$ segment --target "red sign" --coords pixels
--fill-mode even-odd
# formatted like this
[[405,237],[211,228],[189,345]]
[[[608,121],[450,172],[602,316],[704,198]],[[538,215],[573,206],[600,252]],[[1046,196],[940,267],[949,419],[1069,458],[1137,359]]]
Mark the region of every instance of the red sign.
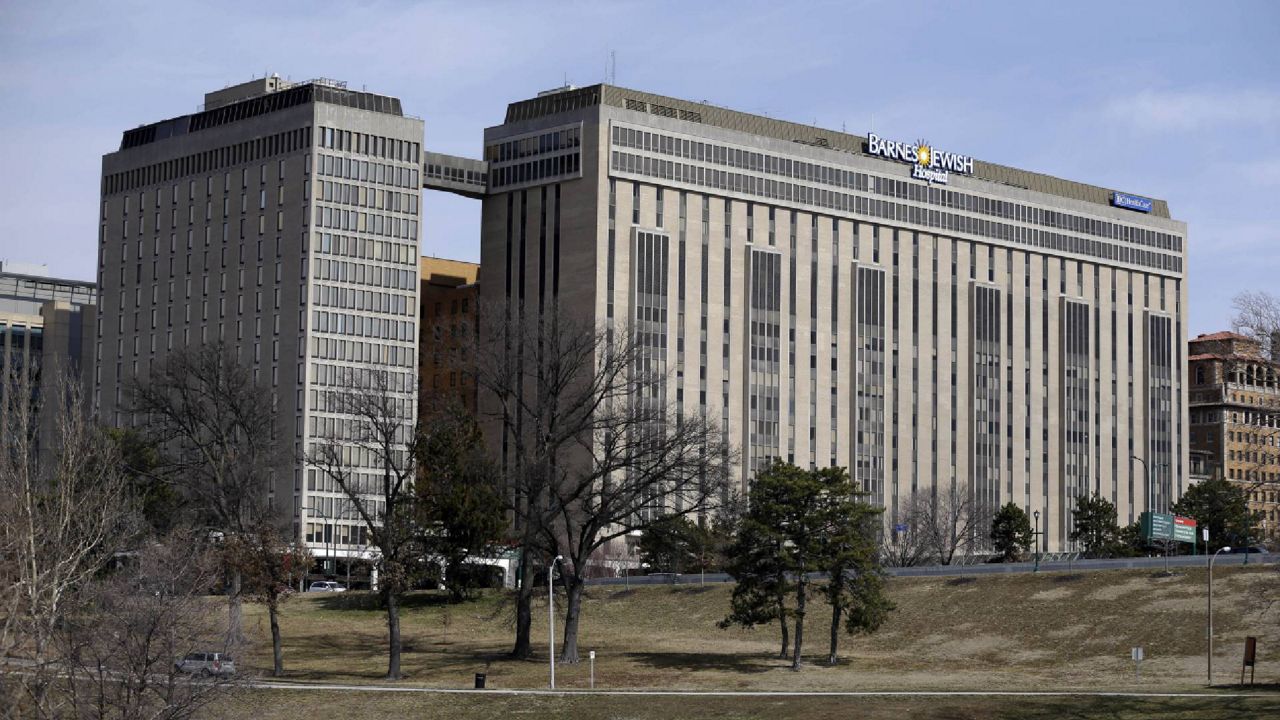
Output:
[[1186,526],[1194,528],[1197,524],[1196,519],[1179,516],[1175,516],[1174,521],[1176,525]]

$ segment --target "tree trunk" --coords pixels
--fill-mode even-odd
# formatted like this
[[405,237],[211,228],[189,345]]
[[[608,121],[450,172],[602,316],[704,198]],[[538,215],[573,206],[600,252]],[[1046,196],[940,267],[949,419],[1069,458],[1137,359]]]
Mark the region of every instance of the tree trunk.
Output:
[[402,678],[401,671],[401,644],[399,611],[397,594],[390,590],[391,583],[387,582],[385,587],[384,598],[387,610],[387,619],[389,634],[389,662],[387,680],[398,680]]
[[788,658],[790,646],[789,629],[786,617],[784,599],[780,594],[777,600],[778,616],[781,632],[781,646],[779,658]]
[[580,660],[578,650],[578,633],[580,613],[584,581],[575,574],[565,577],[567,588],[567,608],[564,627],[563,646],[560,658],[560,663],[570,663],[577,664]]
[[[842,613],[842,608],[839,600],[833,600],[832,604],[832,616],[830,630],[830,646],[828,662],[829,666],[834,666],[838,663],[838,658],[837,654],[838,648],[839,626]],[[837,592],[833,589],[832,595],[838,598]]]
[[232,570],[228,592],[228,626],[225,650],[230,650],[241,643],[243,639],[242,626],[242,606],[241,599],[242,577],[240,570]]
[[270,625],[272,637],[273,659],[273,677],[280,677],[284,675],[281,637],[278,619],[278,605],[276,600],[272,599],[268,603]]
[[801,666],[804,621],[807,592],[807,580],[802,572],[797,583],[797,604],[795,624],[795,638],[793,659],[791,669],[795,671],[799,670]]
[[532,614],[531,610],[532,598],[532,586],[529,569],[530,554],[526,545],[521,547],[520,553],[518,585],[516,600],[516,639],[514,648],[511,653],[513,659],[527,659],[531,657],[531,630]]

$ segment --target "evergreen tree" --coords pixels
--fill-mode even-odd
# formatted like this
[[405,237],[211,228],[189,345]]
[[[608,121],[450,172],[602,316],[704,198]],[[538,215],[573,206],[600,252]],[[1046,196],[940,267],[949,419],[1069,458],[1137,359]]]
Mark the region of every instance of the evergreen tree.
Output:
[[668,516],[657,521],[644,531],[639,543],[638,551],[642,563],[647,564],[651,570],[660,572],[681,573],[700,570],[704,551],[709,545],[708,531],[685,517]]
[[833,607],[831,660],[835,658],[838,629],[843,618],[847,633],[875,631],[892,607],[883,594],[883,583],[873,531],[879,511],[869,506],[856,491],[842,467],[808,471],[786,463],[777,463],[757,475],[751,489],[748,511],[742,520],[732,551],[729,570],[737,582],[731,598],[731,614],[720,623],[721,628],[736,624],[748,627],[779,620],[783,641],[780,657],[788,656],[788,619],[794,622],[794,644],[791,649],[792,669],[800,669],[803,652],[804,626],[813,573],[827,572],[832,580],[820,589]]
[[1209,553],[1225,546],[1243,545],[1250,541],[1253,518],[1248,508],[1248,498],[1244,489],[1224,479],[1215,478],[1190,486],[1173,508],[1174,513],[1196,519],[1199,528],[1209,528]]
[[480,428],[474,418],[459,404],[455,402],[425,418],[415,448],[418,472],[414,487],[416,523],[422,534],[421,547],[426,554],[444,563],[444,584],[453,603],[466,599],[480,579],[466,564],[467,556],[483,556],[490,553],[507,528],[498,472],[485,454]]
[[1025,511],[1015,503],[1011,502],[1002,506],[993,518],[990,533],[995,549],[1002,555],[1005,562],[1013,562],[1018,560],[1023,552],[1029,549],[1033,541],[1033,533],[1030,519]]
[[884,593],[884,573],[880,564],[875,532],[882,512],[865,501],[866,493],[859,492],[842,467],[815,471],[824,486],[822,564],[830,581],[820,589],[832,609],[828,663],[835,666],[842,618],[845,631],[850,634],[870,634],[880,627],[894,607]]
[[1071,541],[1083,542],[1085,554],[1090,557],[1111,557],[1115,552],[1120,532],[1117,522],[1117,513],[1114,504],[1097,494],[1090,496],[1086,494],[1078,497],[1076,502],[1077,506],[1073,511],[1073,529],[1070,535]]

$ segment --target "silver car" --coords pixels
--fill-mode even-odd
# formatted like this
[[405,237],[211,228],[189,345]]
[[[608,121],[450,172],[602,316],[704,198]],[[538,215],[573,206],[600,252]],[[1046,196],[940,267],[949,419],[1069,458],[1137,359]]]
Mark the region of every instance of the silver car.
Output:
[[232,676],[235,672],[234,660],[231,656],[224,653],[206,653],[199,652],[187,654],[182,660],[175,663],[175,669],[179,672],[197,675],[204,677],[215,676]]
[[333,581],[316,581],[311,584],[309,588],[309,592],[342,592],[346,591],[346,587],[340,583]]

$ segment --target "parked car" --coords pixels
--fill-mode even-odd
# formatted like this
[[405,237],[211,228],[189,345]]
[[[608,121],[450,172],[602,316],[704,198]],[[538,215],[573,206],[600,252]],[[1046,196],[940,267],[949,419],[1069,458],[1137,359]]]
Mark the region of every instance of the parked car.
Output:
[[333,581],[316,581],[311,584],[308,591],[311,592],[344,592],[347,588],[340,583]]
[[231,676],[235,674],[235,667],[233,657],[224,653],[210,653],[199,652],[187,654],[182,660],[175,663],[175,669],[180,672],[208,677],[216,675],[221,676]]

